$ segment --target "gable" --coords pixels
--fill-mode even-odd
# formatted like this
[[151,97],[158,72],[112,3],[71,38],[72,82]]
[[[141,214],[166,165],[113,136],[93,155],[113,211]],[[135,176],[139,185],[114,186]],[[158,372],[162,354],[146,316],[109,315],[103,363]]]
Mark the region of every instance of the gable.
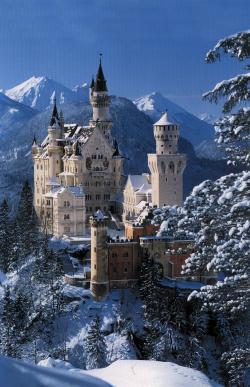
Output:
[[97,127],[95,129],[92,134],[88,139],[86,143],[82,145],[82,151],[83,155],[90,156],[93,154],[100,153],[109,157],[110,158],[113,156],[114,150],[108,141]]

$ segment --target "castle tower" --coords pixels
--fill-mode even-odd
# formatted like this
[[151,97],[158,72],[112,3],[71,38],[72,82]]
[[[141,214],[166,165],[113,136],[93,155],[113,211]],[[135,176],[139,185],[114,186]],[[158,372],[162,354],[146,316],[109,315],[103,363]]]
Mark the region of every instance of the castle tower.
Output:
[[90,218],[91,232],[91,277],[90,288],[94,298],[97,300],[101,300],[105,298],[109,290],[108,262],[107,246],[106,242],[107,238],[107,220],[99,210],[95,215]]
[[102,67],[101,56],[100,57],[99,67],[98,69],[95,81],[92,79],[90,87],[90,100],[93,110],[93,117],[90,123],[95,126],[97,126],[103,131],[105,136],[107,137],[110,135],[110,131],[112,127],[112,123],[109,109],[110,105],[110,98],[108,92],[107,86]]
[[54,100],[54,105],[50,122],[48,129],[48,145],[49,169],[49,179],[51,179],[58,176],[61,171],[62,173],[62,164],[61,159],[63,152],[63,147],[59,144],[58,140],[62,139],[63,131],[63,126],[64,122],[62,112],[61,112],[59,117],[56,104],[56,100]]
[[152,204],[161,207],[165,205],[182,205],[183,199],[183,173],[186,166],[186,155],[182,154],[178,154],[178,150],[179,128],[176,124],[169,122],[167,112],[165,112],[160,119],[154,125],[154,137],[156,141],[156,154],[148,154],[148,165],[151,172],[152,196]]

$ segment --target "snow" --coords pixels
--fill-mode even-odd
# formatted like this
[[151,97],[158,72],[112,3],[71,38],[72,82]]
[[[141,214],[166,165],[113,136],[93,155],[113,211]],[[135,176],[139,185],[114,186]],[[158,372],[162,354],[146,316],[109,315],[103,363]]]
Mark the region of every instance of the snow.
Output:
[[42,111],[50,107],[54,103],[54,99],[56,96],[58,104],[70,103],[72,102],[81,101],[88,102],[88,90],[87,83],[81,86],[77,86],[71,90],[58,82],[45,76],[33,76],[20,84],[19,84],[12,88],[5,91],[4,92],[8,97],[14,100],[22,103],[32,108],[37,109]]
[[158,121],[153,124],[156,126],[161,126],[174,125],[176,124],[171,123],[168,119],[168,115],[166,111]]
[[67,372],[67,369],[64,363],[63,370],[50,369],[53,367],[48,368],[32,365],[19,361],[2,357],[0,357],[0,387],[72,387],[107,387],[111,385],[91,375],[86,374],[78,375]]
[[135,191],[139,191],[142,193],[146,193],[151,192],[151,185],[148,181],[147,175],[145,174],[141,174],[143,175],[129,175],[127,180],[127,184],[130,182],[134,190]]
[[136,360],[119,360],[113,363],[109,366],[105,368],[86,371],[75,369],[68,363],[57,360],[48,359],[39,363],[41,366],[54,367],[61,369],[65,369],[75,373],[76,372],[82,375],[90,375],[101,379],[109,383],[114,387],[197,387],[218,387],[220,385],[210,380],[201,372],[169,362],[163,362]]
[[[154,122],[160,119],[163,112],[167,111],[169,116],[172,121],[180,126],[180,132],[181,136],[187,139],[196,147],[204,141],[213,140],[214,135],[214,131],[213,126],[188,112],[180,106],[171,101],[159,92],[152,92],[133,101],[137,108],[142,111],[150,117]],[[216,149],[216,145],[214,143],[214,149]],[[208,146],[212,147],[212,144]]]

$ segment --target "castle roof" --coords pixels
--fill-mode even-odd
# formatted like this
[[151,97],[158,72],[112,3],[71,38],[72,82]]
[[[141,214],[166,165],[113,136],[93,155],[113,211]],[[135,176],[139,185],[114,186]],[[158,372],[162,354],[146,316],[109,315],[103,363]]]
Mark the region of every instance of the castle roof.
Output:
[[44,195],[47,197],[56,197],[61,194],[65,192],[69,192],[73,194],[74,196],[78,197],[82,197],[85,195],[81,186],[60,186],[52,189]]
[[173,125],[177,125],[173,123],[168,120],[168,114],[166,111],[159,120],[155,123],[153,124],[156,126],[162,126]]
[[107,87],[106,82],[103,71],[102,66],[101,59],[100,57],[100,61],[98,71],[96,76],[96,80],[94,84],[94,91],[98,92],[107,91]]
[[148,179],[146,175],[129,175],[128,178],[132,186],[134,191],[143,194],[150,193],[152,189],[151,190],[151,185],[148,181]]
[[56,104],[56,97],[54,100],[54,104],[52,114],[50,121],[50,126],[52,126],[56,124],[60,124],[60,120]]

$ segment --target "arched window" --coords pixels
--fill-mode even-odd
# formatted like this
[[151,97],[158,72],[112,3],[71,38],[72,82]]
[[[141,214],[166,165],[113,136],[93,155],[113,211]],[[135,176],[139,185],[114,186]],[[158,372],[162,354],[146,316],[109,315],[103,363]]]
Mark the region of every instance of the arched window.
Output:
[[176,172],[175,171],[175,167],[173,162],[171,161],[169,164],[169,171],[172,173]]

